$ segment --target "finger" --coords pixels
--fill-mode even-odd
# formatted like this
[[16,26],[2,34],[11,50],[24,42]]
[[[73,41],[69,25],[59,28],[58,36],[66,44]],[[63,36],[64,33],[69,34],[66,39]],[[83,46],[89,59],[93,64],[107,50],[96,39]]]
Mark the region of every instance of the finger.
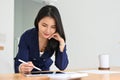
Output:
[[30,71],[28,72],[32,71],[33,67],[25,67],[24,70],[26,71]]
[[59,41],[61,37],[60,36],[59,34],[56,34],[52,37],[55,39]]
[[24,71],[21,72],[25,74],[30,74],[31,71],[24,70]]
[[57,40],[58,40],[58,36],[56,35],[54,35],[53,38]]
[[55,38],[53,39],[59,40],[60,39],[60,35],[57,33],[55,33],[48,38],[48,39]]
[[57,35],[59,33],[55,33],[53,34],[48,38],[50,39]]
[[52,35],[47,39],[51,40],[49,39],[53,38],[54,34]]
[[33,68],[34,67],[24,67],[26,66],[22,67],[21,71],[22,69],[22,72],[26,73],[27,72],[31,72]]
[[31,61],[27,63],[30,65],[34,65],[33,64]]
[[22,70],[28,70],[30,67],[32,70],[34,65],[32,63],[28,63],[26,64],[22,64],[21,67]]

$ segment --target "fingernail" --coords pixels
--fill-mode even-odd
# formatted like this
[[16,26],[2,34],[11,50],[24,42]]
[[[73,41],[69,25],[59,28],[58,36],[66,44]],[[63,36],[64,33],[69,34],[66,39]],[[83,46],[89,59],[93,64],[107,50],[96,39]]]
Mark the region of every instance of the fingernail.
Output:
[[51,37],[47,38],[50,39],[50,38]]

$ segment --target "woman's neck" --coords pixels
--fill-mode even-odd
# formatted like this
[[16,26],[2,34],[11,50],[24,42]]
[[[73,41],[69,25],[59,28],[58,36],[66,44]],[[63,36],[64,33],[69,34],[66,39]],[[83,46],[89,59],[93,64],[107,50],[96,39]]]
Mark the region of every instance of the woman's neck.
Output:
[[39,36],[39,49],[42,53],[44,51],[47,45],[48,39],[43,38]]

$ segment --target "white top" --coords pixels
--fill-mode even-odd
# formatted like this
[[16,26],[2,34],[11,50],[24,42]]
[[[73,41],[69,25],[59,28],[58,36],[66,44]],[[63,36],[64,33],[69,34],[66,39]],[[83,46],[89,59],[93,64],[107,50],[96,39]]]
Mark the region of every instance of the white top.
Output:
[[40,52],[40,58],[42,56],[44,52]]

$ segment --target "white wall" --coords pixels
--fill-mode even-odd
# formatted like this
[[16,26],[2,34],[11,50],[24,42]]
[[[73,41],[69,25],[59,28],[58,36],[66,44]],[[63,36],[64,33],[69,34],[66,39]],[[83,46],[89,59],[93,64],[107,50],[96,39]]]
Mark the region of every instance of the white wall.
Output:
[[5,39],[4,43],[3,43],[5,48],[4,51],[0,51],[0,74],[5,73],[13,73],[13,42],[14,34],[13,30],[14,32],[14,27],[13,22],[14,24],[13,20],[14,22],[13,16],[14,18],[14,0],[0,0],[0,7],[1,5],[0,10],[0,33],[4,35],[4,39]]
[[58,7],[59,7],[62,14],[63,21],[66,32],[67,37],[68,51],[70,62],[69,68],[77,68],[94,67],[98,67],[98,55],[101,54],[106,53],[110,55],[110,66],[120,66],[120,63],[118,62],[120,59],[120,35],[119,37],[120,31],[120,1],[118,0],[58,0]]
[[96,44],[96,1],[94,0],[68,0],[58,0],[58,6],[61,12],[62,18],[66,33],[67,39],[67,50],[69,57],[70,63],[68,68],[72,69],[74,68],[78,68],[93,67],[97,66],[97,61]]

